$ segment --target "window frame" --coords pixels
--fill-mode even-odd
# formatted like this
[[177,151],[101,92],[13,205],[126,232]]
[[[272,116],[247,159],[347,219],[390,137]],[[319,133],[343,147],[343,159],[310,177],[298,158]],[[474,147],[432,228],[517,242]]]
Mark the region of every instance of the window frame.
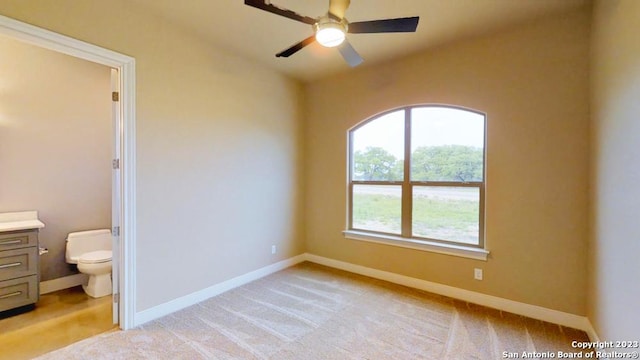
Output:
[[[348,130],[347,135],[348,144],[347,149],[347,229],[343,232],[346,237],[351,239],[376,242],[428,251],[436,252],[482,260],[486,260],[489,253],[486,249],[485,230],[485,209],[487,140],[487,115],[479,111],[460,106],[439,104],[418,104],[391,109],[370,117],[357,124]],[[412,110],[417,108],[446,108],[474,113],[483,116],[483,146],[482,181],[457,182],[453,181],[411,181],[411,132]],[[413,190],[417,187],[464,187],[477,188],[479,192],[478,237],[478,244],[466,244],[458,241],[438,239],[414,235],[412,231],[413,223]],[[404,111],[404,146],[403,181],[369,180],[354,180],[354,133],[362,127],[387,115],[399,111]],[[401,230],[399,234],[357,228],[353,228],[353,190],[356,185],[401,186]]]

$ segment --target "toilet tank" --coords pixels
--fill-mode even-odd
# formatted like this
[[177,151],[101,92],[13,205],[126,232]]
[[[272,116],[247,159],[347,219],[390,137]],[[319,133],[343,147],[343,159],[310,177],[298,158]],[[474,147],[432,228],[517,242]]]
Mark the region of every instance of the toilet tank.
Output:
[[67,263],[73,264],[77,264],[78,258],[83,254],[89,252],[101,250],[112,250],[112,240],[111,231],[108,229],[102,229],[98,230],[94,230],[70,233],[67,238],[65,259]]

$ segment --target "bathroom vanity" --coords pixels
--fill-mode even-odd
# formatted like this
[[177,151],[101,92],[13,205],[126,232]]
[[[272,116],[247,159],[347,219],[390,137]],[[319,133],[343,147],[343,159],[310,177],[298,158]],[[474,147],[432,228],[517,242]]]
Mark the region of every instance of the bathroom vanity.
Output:
[[39,298],[39,254],[38,231],[45,226],[38,218],[37,211],[27,211],[23,212],[0,213],[0,311],[36,303]]

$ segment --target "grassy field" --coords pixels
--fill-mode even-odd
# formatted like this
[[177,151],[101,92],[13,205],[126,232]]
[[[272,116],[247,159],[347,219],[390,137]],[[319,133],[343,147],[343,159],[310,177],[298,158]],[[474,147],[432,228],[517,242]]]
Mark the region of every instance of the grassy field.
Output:
[[[445,240],[453,240],[468,243],[478,243],[478,201],[466,199],[420,196],[415,196],[413,203],[413,233],[417,236]],[[400,221],[401,205],[399,195],[383,194],[356,193],[354,196],[353,217],[354,228],[358,228],[399,234],[401,226]]]

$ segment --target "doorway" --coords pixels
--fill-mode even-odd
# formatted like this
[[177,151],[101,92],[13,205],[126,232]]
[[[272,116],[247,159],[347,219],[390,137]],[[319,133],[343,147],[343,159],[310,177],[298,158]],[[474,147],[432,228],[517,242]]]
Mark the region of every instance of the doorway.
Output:
[[112,204],[113,217],[112,221],[113,243],[113,320],[122,329],[128,329],[135,326],[135,166],[135,59],[130,57],[46,30],[5,17],[0,15],[0,34],[17,40],[112,68],[112,86],[114,125],[113,191]]

